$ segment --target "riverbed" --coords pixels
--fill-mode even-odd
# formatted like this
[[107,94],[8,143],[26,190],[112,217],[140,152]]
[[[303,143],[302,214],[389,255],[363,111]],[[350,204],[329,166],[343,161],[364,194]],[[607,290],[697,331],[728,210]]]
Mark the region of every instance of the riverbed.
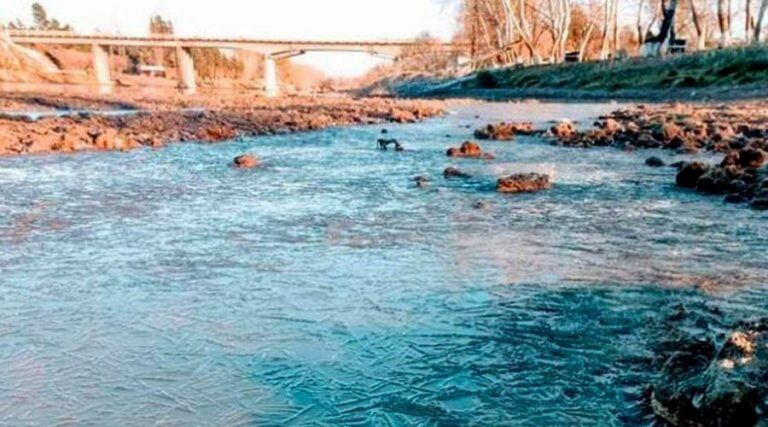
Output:
[[[448,115],[417,124],[333,128],[314,132],[240,139],[218,144],[171,144],[162,149],[0,158],[0,424],[188,425],[359,424],[648,424],[652,418],[643,395],[656,374],[651,363],[660,322],[681,303],[693,310],[717,308],[725,319],[741,319],[768,313],[768,213],[743,208],[673,186],[674,168],[646,168],[644,158],[655,154],[668,162],[692,158],[653,150],[626,152],[614,148],[572,149],[553,146],[538,137],[518,137],[515,142],[482,142],[496,160],[448,159],[444,151],[471,137],[473,129],[498,120],[533,120],[538,126],[566,117],[588,127],[596,116],[618,108],[616,104],[468,103],[452,106]],[[544,172],[554,177],[551,191],[503,196],[494,191],[496,177],[516,172]],[[251,171],[229,167],[232,158],[246,151],[258,155],[265,166]],[[402,152],[376,150],[382,127],[408,149]],[[441,171],[451,164],[473,175],[467,180],[446,180]],[[417,189],[411,178],[427,175],[431,186]],[[474,209],[476,201],[487,201],[487,209]]]

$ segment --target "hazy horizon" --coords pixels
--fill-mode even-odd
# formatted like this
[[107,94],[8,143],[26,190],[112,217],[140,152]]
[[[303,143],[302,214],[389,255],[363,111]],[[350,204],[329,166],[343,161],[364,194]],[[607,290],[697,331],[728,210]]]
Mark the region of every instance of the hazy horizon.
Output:
[[[79,32],[112,32],[130,35],[147,35],[149,18],[158,14],[172,21],[177,34],[187,36],[205,36],[335,40],[342,39],[393,39],[412,38],[424,33],[443,38],[449,38],[455,29],[459,1],[455,0],[390,0],[386,2],[370,0],[325,0],[321,2],[309,0],[290,0],[249,2],[241,0],[219,0],[213,8],[210,4],[196,3],[179,0],[135,0],[128,2],[113,0],[104,0],[98,3],[87,0],[43,0],[38,2],[44,6],[50,17],[71,25]],[[366,54],[334,53],[312,53],[296,59],[300,62],[312,65],[333,76],[351,76],[360,74],[383,60]],[[35,0],[21,0],[0,5],[0,18],[5,23],[19,19],[26,23],[32,23],[31,6]]]

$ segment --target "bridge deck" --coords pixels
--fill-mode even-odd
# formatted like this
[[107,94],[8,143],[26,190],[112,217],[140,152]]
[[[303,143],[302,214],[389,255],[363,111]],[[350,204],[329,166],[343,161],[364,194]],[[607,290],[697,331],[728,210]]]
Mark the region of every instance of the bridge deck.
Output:
[[[288,40],[266,39],[232,38],[209,38],[162,36],[139,37],[103,34],[86,35],[69,32],[45,32],[12,30],[9,35],[14,42],[21,44],[86,45],[119,46],[133,47],[206,48],[245,49],[275,51],[309,50],[316,51],[355,51],[392,53],[407,47],[419,46],[418,42],[411,40],[360,40],[356,41],[344,40]],[[452,44],[442,44],[440,48],[453,48]]]

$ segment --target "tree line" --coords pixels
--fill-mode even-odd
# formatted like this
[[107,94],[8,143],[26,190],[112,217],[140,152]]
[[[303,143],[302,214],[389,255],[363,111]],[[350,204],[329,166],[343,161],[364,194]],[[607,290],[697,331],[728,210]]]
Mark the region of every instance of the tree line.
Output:
[[669,53],[673,46],[685,46],[686,51],[728,47],[736,43],[745,44],[762,43],[765,37],[763,26],[768,0],[462,0],[459,30],[456,40],[464,45],[474,67],[527,63],[562,62],[567,56],[576,60],[610,59],[633,55],[659,56]]

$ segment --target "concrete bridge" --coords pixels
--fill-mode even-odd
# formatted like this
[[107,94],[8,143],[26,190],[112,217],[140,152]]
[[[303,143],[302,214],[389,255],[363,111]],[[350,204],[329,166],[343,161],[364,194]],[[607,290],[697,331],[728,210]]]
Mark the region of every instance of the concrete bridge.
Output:
[[[13,42],[23,45],[37,45],[92,46],[94,73],[102,93],[109,93],[113,89],[110,73],[108,47],[168,48],[176,51],[179,86],[185,93],[192,94],[196,92],[196,86],[194,62],[190,53],[191,48],[209,48],[243,50],[261,54],[264,59],[264,72],[263,77],[267,96],[276,96],[279,91],[278,79],[275,61],[303,54],[309,51],[350,52],[361,52],[392,57],[398,57],[404,49],[417,46],[418,42],[411,40],[389,41],[319,41],[297,40],[268,40],[237,38],[196,38],[168,36],[133,37],[103,34],[87,35],[70,32],[10,30],[9,35]],[[448,44],[442,44],[439,49],[454,50],[455,46]]]

